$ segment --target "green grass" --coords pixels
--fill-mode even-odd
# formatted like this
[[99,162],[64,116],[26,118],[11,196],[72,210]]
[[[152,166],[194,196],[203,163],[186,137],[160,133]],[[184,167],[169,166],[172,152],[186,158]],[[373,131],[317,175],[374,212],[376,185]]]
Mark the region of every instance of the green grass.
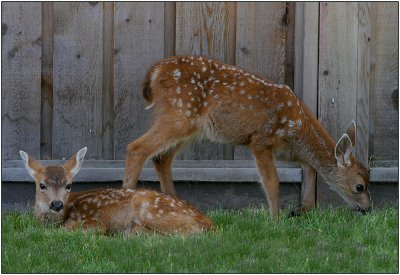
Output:
[[316,210],[302,217],[288,219],[285,211],[278,222],[271,220],[265,209],[248,209],[240,211],[228,211],[216,210],[208,213],[217,225],[217,230],[201,235],[185,237],[178,236],[145,235],[133,237],[125,237],[121,235],[109,236],[79,231],[69,232],[61,228],[46,228],[37,223],[31,214],[5,214],[2,218],[2,260],[1,265],[3,273],[132,273],[234,273],[398,273],[398,209],[390,208],[375,210],[369,215],[359,216],[347,208],[322,211]]

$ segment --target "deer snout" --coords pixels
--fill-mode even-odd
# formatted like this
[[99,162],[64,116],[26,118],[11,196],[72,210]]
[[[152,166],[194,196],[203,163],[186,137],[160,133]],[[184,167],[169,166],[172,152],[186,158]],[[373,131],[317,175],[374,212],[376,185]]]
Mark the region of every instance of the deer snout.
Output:
[[361,208],[358,204],[356,207],[356,211],[363,215],[364,215],[371,211],[371,207],[369,206],[365,208]]
[[64,207],[63,206],[63,202],[59,201],[52,201],[50,205],[50,209],[56,212],[60,212]]

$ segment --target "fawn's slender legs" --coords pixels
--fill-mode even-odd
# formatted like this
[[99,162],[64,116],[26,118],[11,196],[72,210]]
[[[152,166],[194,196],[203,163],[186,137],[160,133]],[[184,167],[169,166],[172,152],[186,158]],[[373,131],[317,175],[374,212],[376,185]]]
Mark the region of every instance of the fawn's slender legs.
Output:
[[279,214],[280,202],[279,195],[280,197],[279,190],[279,180],[277,174],[276,168],[274,162],[274,156],[271,150],[259,150],[253,148],[252,152],[255,158],[258,170],[261,176],[263,187],[267,197],[269,208],[271,214],[273,218],[278,218]]
[[301,165],[303,169],[303,179],[301,189],[301,202],[300,206],[294,209],[291,213],[292,216],[296,216],[301,215],[310,210],[315,206],[316,192],[316,172],[314,168],[313,168],[309,165],[305,163],[302,163]]
[[136,188],[138,178],[146,160],[151,157],[165,152],[166,154],[161,160],[160,164],[155,164],[155,167],[160,177],[160,180],[163,187],[168,192],[175,193],[172,181],[172,162],[175,154],[184,139],[194,133],[188,131],[182,132],[183,126],[176,127],[170,122],[158,121],[149,131],[128,145],[126,154],[125,173],[123,184],[123,188]]
[[179,143],[179,144],[153,158],[153,164],[158,176],[160,180],[161,191],[166,194],[176,195],[176,193],[173,181],[172,172],[172,166],[174,158],[179,150],[183,147],[183,143]]

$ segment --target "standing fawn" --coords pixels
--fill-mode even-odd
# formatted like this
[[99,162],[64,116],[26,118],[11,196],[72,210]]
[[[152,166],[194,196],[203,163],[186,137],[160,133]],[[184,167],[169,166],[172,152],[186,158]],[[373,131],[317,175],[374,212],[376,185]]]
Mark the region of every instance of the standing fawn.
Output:
[[134,234],[138,232],[149,232],[154,231],[167,234],[172,233],[186,234],[193,233],[198,233],[212,228],[212,222],[189,204],[176,198],[155,191],[147,190],[117,189],[95,190],[71,193],[71,187],[72,179],[80,170],[87,148],[82,149],[62,166],[51,166],[43,167],[26,153],[19,151],[29,175],[34,179],[36,184],[35,215],[38,220],[46,224],[62,223],[68,230],[79,227],[86,229],[97,229],[107,234],[113,232],[121,232],[129,234]]
[[177,151],[196,138],[201,137],[212,141],[247,146],[252,150],[267,198],[272,216],[277,217],[279,213],[279,182],[274,161],[274,153],[286,153],[301,164],[305,172],[309,174],[311,179],[302,185],[302,201],[299,207],[293,210],[292,215],[299,215],[309,210],[314,206],[315,196],[315,182],[312,178],[317,170],[328,185],[337,192],[353,208],[363,213],[370,209],[371,203],[367,184],[369,179],[368,171],[355,159],[352,153],[355,143],[356,126],[354,121],[336,144],[305,105],[296,96],[288,86],[275,84],[266,78],[258,77],[241,69],[203,57],[184,56],[169,58],[161,61],[152,67],[144,80],[143,95],[149,105],[146,109],[154,107],[154,121],[150,130],[127,146],[126,165],[124,181],[124,187],[136,188],[138,178],[146,159],[152,158],[156,170],[159,177],[162,191],[169,194],[176,194],[172,179],[172,163]]

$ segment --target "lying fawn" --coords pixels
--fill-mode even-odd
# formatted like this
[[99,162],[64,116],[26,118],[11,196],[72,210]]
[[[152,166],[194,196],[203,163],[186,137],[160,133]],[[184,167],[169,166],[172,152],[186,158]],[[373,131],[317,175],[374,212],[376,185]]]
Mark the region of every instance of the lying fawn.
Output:
[[[154,107],[154,121],[150,130],[127,146],[126,165],[124,181],[124,187],[136,188],[137,180],[146,159],[153,158],[154,165],[159,177],[162,193],[175,194],[172,178],[172,163],[177,151],[196,138],[201,137],[217,142],[248,146],[252,150],[267,198],[272,216],[276,217],[279,213],[279,183],[274,160],[274,153],[285,152],[295,160],[301,163],[306,173],[314,174],[317,170],[329,186],[340,194],[343,199],[355,209],[364,213],[370,209],[371,202],[367,185],[369,178],[368,171],[351,154],[355,145],[356,126],[354,121],[336,144],[327,132],[304,104],[296,96],[288,86],[275,84],[265,78],[256,76],[236,67],[203,57],[184,56],[167,58],[152,67],[144,80],[143,95],[149,105],[146,109]],[[315,199],[315,180],[311,180],[302,185],[302,204],[291,213],[299,215],[313,208]]]
[[38,220],[46,224],[53,223],[61,223],[68,229],[80,227],[87,229],[97,229],[107,234],[113,232],[121,232],[131,234],[139,232],[154,231],[167,234],[172,233],[178,233],[185,234],[201,232],[212,228],[212,222],[189,204],[176,198],[155,191],[147,190],[117,189],[95,190],[72,193],[70,194],[72,179],[80,170],[87,148],[82,149],[62,166],[51,166],[43,167],[26,153],[19,151],[26,168],[31,177],[36,181],[35,215]]

